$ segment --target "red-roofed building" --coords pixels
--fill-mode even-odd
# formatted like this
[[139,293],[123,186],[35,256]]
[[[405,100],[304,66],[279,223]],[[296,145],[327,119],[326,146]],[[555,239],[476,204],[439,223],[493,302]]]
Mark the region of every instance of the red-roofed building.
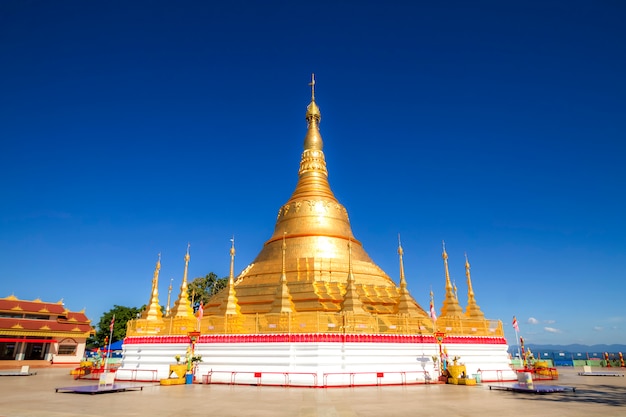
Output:
[[83,312],[72,312],[66,309],[61,301],[54,303],[44,302],[38,299],[32,301],[22,300],[12,295],[5,298],[0,298],[0,361],[46,361],[50,363],[79,364],[85,352],[86,339],[95,332],[90,321]]

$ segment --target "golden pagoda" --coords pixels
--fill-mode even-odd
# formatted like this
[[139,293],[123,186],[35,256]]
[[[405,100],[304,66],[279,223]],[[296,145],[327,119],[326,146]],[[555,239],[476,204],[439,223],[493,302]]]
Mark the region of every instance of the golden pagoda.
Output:
[[[279,208],[274,232],[254,260],[235,278],[233,273],[235,252],[233,238],[229,284],[205,304],[199,328],[202,334],[318,333],[418,334],[431,335],[437,330],[452,334],[494,335],[493,326],[481,317],[472,295],[467,316],[463,311],[452,288],[447,267],[447,254],[444,247],[444,259],[446,279],[446,294],[440,319],[435,323],[409,293],[404,273],[403,248],[398,241],[400,275],[398,285],[369,257],[362,244],[353,234],[346,208],[337,200],[330,187],[320,131],[321,113],[315,99],[315,78],[311,78],[311,99],[305,115],[307,126],[295,189],[290,198]],[[141,317],[163,322],[161,334],[184,334],[180,326],[166,326],[168,318],[151,317]],[[128,327],[128,336],[147,334],[139,330],[135,322]],[[178,303],[169,316],[177,315],[181,308]],[[181,297],[186,294],[186,281],[181,288]],[[171,329],[177,327],[181,331],[172,333]],[[155,328],[144,324],[143,328]]]
[[[290,315],[298,330],[291,326],[290,331],[328,331],[328,326],[309,328],[322,318],[325,323],[335,324],[332,330],[356,324],[365,331],[372,331],[375,326],[393,327],[399,317],[415,321],[416,327],[432,327],[426,314],[409,294],[405,284],[401,289],[369,256],[353,234],[346,209],[336,198],[330,188],[320,129],[321,114],[315,99],[315,79],[311,78],[311,100],[305,115],[307,127],[296,187],[288,201],[279,209],[274,232],[255,259],[236,279],[234,287],[241,314],[245,317],[263,318],[253,325],[274,324],[273,328],[285,330],[289,323],[272,319],[273,315]],[[225,289],[208,302],[203,311],[213,330],[220,326],[224,300],[231,290]]]

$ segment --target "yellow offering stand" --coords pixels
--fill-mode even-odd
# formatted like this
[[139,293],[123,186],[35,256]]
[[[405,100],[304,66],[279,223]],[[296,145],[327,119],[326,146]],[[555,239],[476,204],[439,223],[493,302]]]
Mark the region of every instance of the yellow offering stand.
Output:
[[176,364],[169,366],[169,376],[165,379],[161,379],[160,384],[163,385],[181,385],[187,383],[185,378],[187,371],[187,364]]
[[468,378],[466,372],[466,366],[462,364],[457,364],[457,360],[454,360],[452,365],[448,365],[447,369],[448,377],[447,384],[464,385],[476,385],[476,378]]

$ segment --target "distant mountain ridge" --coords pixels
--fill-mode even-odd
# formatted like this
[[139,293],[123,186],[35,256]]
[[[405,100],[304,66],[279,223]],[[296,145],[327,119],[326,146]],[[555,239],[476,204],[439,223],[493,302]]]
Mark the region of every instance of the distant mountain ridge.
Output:
[[[558,345],[525,344],[525,348],[529,348],[534,352],[607,352],[611,353],[622,352],[626,355],[626,345],[622,344],[613,344],[609,345],[605,344],[587,345],[580,344]],[[510,352],[517,351],[518,345],[510,345],[509,350]]]

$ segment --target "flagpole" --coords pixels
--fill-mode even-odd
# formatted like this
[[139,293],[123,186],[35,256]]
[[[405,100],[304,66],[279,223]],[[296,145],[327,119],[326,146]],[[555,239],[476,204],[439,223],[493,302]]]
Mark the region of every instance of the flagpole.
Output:
[[104,373],[108,372],[107,371],[108,365],[108,360],[110,353],[110,349],[112,341],[112,337],[115,319],[115,314],[114,314],[110,324],[110,328],[109,343],[107,348],[107,352],[105,360]]
[[202,299],[198,308],[197,315],[197,326],[196,324],[197,329],[195,330],[200,331],[201,331],[201,321],[203,317],[203,302]]
[[521,341],[519,337],[518,330],[519,332],[519,325],[516,316],[513,316],[513,327],[515,331],[516,336],[516,340],[518,352],[518,355],[521,361],[522,367],[526,368],[525,367],[524,363],[524,359],[520,350],[520,345]]
[[517,328],[516,330],[515,328],[516,340],[518,353],[518,357],[520,358],[522,366],[523,368],[523,359],[521,355],[520,346],[520,341]]

